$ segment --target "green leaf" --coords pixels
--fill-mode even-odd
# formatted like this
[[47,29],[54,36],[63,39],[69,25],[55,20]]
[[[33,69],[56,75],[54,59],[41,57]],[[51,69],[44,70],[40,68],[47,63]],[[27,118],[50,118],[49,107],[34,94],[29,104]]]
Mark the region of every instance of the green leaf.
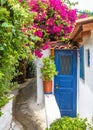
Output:
[[4,47],[1,46],[0,49],[1,51],[4,50]]
[[0,78],[1,80],[4,75],[1,71],[0,73]]
[[6,2],[6,0],[0,0],[1,5],[3,6]]
[[3,22],[1,27],[5,27],[5,28],[9,27],[13,27],[12,24],[6,23],[8,22]]

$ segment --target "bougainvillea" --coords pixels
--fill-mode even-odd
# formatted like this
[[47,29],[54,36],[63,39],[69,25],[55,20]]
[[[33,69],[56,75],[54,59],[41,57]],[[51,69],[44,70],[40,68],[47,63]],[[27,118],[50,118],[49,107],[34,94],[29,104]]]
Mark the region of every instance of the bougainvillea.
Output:
[[78,15],[78,19],[86,18],[88,15],[85,13],[79,13]]
[[[49,41],[53,41],[60,40],[67,43],[67,37],[71,31],[73,27],[73,25],[75,21],[77,16],[76,15],[76,11],[77,10],[68,8],[66,4],[62,3],[62,1],[60,0],[26,0],[26,1],[28,4],[29,8],[32,14],[32,12],[34,12],[36,13],[36,17],[34,18],[34,22],[32,26],[32,31],[34,35],[39,37],[42,42],[42,44],[37,44],[36,42],[36,49],[35,54],[40,57],[41,55],[39,54],[42,52],[40,52],[44,47],[44,49],[49,47],[49,44],[46,43]],[[37,51],[37,49],[40,53],[36,53]],[[47,45],[44,45],[45,44]]]
[[92,12],[87,10],[82,10],[84,11],[77,11],[78,13],[78,19],[80,19],[88,17],[93,16],[93,13]]

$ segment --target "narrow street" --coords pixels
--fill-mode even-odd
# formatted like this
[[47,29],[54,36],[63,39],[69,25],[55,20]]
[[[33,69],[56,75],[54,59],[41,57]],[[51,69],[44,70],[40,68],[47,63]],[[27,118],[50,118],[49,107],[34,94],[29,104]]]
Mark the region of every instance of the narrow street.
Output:
[[32,79],[27,80],[27,82],[25,82],[25,83],[21,85],[21,88],[18,93],[14,101],[13,110],[13,116],[15,120],[16,120],[23,126],[24,130],[45,130],[45,111],[44,104],[38,105],[36,103],[36,79],[34,78]]

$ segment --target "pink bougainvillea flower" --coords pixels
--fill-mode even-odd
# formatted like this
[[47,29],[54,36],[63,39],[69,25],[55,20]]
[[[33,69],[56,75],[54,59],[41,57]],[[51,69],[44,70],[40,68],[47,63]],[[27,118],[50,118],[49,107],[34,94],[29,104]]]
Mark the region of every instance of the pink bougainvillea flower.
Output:
[[51,18],[47,20],[46,21],[46,25],[52,26],[54,24],[54,20],[55,19]]
[[59,37],[62,35],[59,33],[55,34]]
[[37,57],[41,58],[43,55],[44,54],[42,54],[40,49],[36,49],[38,50],[34,50],[36,51],[34,52]]
[[79,18],[86,18],[87,16],[88,15],[84,13],[80,15]]
[[24,0],[19,0],[17,1],[22,2]]
[[47,44],[43,44],[42,47],[43,50],[45,50],[49,48],[49,45]]
[[69,10],[68,12],[68,16],[69,22],[70,20],[73,24],[74,23],[77,17],[76,14],[76,10],[75,9],[73,10]]
[[34,34],[37,36],[42,38],[42,34],[43,35],[41,31],[39,30],[37,30]]
[[67,42],[64,46],[67,48],[69,48],[69,44]]
[[35,20],[39,22],[43,20],[44,20],[45,16],[46,18],[46,13],[44,12],[40,13],[39,13],[35,19]]
[[25,27],[20,29],[24,32],[28,31],[27,30],[27,28],[26,29]]
[[50,46],[52,44],[49,40],[46,44],[48,44]]
[[53,32],[56,33],[61,31],[61,28],[55,25],[53,27]]
[[35,23],[34,22],[33,27],[38,28],[40,27]]
[[39,0],[29,0],[27,1],[29,6],[30,7],[31,7],[30,11],[34,11],[38,12],[40,8],[38,3],[36,2]]
[[46,43],[42,45],[42,49],[45,50],[49,48],[51,44],[52,43],[48,41],[47,43],[46,41]]

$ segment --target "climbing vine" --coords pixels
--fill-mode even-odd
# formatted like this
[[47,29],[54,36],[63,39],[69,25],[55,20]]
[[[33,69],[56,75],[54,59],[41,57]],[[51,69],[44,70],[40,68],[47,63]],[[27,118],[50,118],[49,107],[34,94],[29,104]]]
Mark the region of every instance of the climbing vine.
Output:
[[[24,25],[27,29],[32,22],[33,22],[33,18],[35,14],[34,13],[30,13],[26,4],[24,6],[20,4],[17,0],[0,0],[0,107],[4,105],[8,100],[7,99],[7,93],[14,87],[14,83],[12,81],[14,77],[18,74],[18,71],[16,69],[19,64],[19,60],[22,59],[27,59],[28,57],[30,58],[32,57],[31,53],[31,49],[34,48],[34,44],[28,36],[29,35],[23,34],[25,33],[21,30],[24,28]],[[31,35],[31,32],[30,33]]]

